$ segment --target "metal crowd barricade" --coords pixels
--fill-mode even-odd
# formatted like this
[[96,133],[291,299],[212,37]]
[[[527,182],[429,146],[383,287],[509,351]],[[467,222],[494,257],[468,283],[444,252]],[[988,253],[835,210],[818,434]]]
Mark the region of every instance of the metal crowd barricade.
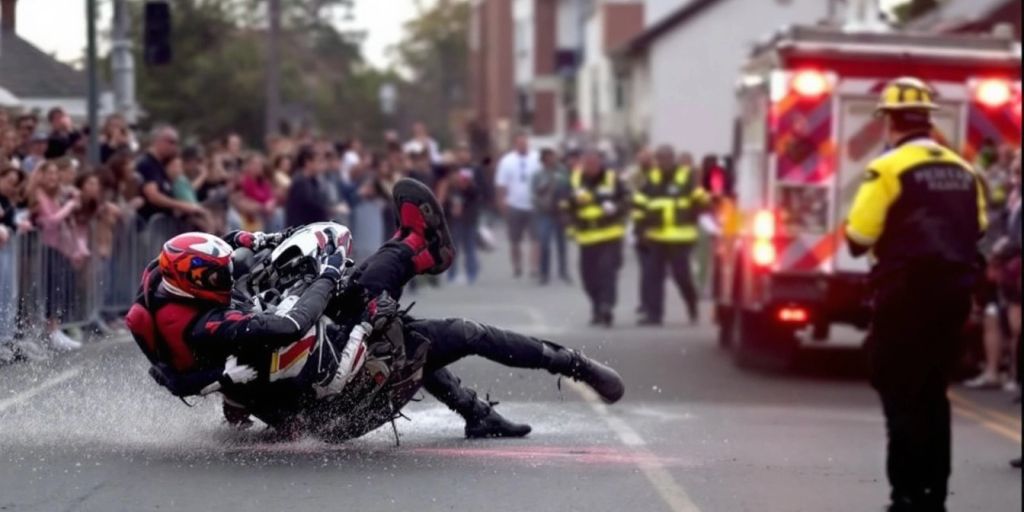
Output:
[[92,256],[80,265],[75,265],[59,251],[42,243],[38,232],[21,233],[0,251],[0,339],[4,339],[4,333],[28,329],[38,330],[52,320],[58,320],[62,327],[83,327],[102,319],[119,316],[128,310],[134,299],[141,274],[147,264],[158,255],[164,241],[186,230],[186,226],[179,220],[169,216],[155,215],[147,223],[132,214],[122,219],[114,229],[110,254],[105,257],[92,249]]
[[78,327],[89,323],[95,319],[94,313],[98,304],[96,298],[93,260],[89,259],[75,266],[61,251],[43,244],[38,230],[19,235],[19,247],[17,256],[19,280],[19,323],[27,327],[44,325],[51,320],[58,320],[63,327]]
[[13,236],[0,250],[0,342],[8,341],[14,337],[17,331],[17,315],[19,299],[18,257],[21,240],[21,236]]
[[187,230],[187,226],[181,220],[162,214],[156,214],[147,222],[134,215],[124,219],[115,229],[111,254],[108,260],[98,256],[94,257],[101,269],[97,274],[99,278],[96,287],[101,292],[100,311],[103,315],[120,315],[128,310],[135,298],[141,274],[145,268],[159,253],[164,242],[170,238]]

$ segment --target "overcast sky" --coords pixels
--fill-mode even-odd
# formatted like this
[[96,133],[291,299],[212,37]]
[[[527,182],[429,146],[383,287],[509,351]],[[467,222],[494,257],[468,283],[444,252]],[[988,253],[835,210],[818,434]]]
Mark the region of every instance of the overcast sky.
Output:
[[[20,35],[45,51],[56,55],[60,60],[76,60],[82,57],[85,44],[85,0],[21,0],[17,2],[18,31]],[[356,0],[355,21],[344,25],[346,29],[351,28],[368,30],[368,37],[363,46],[364,55],[375,66],[386,66],[389,61],[385,49],[401,40],[403,23],[416,15],[415,0]],[[110,0],[99,0],[101,30],[109,27],[112,7]],[[423,5],[429,5],[434,0],[424,0]]]

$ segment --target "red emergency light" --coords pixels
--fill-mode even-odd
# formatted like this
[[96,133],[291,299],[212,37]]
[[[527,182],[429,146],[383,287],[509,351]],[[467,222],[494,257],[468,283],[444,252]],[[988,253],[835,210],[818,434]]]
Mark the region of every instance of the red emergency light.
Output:
[[778,310],[777,317],[778,320],[785,323],[806,323],[809,318],[809,313],[807,309],[796,306],[787,306],[789,307],[784,307]]
[[760,267],[771,267],[775,262],[777,258],[777,252],[774,243],[766,240],[756,240],[753,246],[751,255],[754,263]]
[[761,210],[756,212],[753,221],[753,233],[756,238],[764,240],[769,240],[775,238],[776,226],[776,221],[774,213],[770,210]]
[[776,230],[776,221],[774,212],[770,210],[759,210],[754,215],[752,227],[754,242],[751,253],[752,260],[758,267],[771,267],[776,261],[777,257],[777,253],[774,242]]
[[821,71],[808,69],[797,72],[793,77],[791,82],[791,86],[794,91],[801,96],[809,98],[816,98],[825,94],[829,89],[829,81],[825,74]]
[[975,88],[975,98],[977,102],[986,107],[991,108],[999,108],[1004,106],[1012,99],[1012,93],[1010,85],[1006,80],[1000,79],[984,79],[977,84]]

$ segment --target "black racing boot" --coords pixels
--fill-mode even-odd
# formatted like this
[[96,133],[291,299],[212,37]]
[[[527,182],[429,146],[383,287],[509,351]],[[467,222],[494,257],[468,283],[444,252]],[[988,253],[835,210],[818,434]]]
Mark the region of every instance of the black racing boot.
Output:
[[479,399],[473,390],[463,387],[460,380],[449,370],[442,368],[427,376],[424,380],[424,388],[452,410],[464,418],[466,422],[465,431],[466,438],[490,438],[523,437],[529,434],[532,429],[529,425],[512,423],[500,415],[494,408],[497,402],[484,401]]
[[546,367],[550,372],[568,377],[586,384],[596,392],[604,402],[611,404],[620,400],[624,394],[624,383],[620,375],[613,369],[586,356],[576,350],[545,341],[544,346],[544,355],[547,363]]
[[465,436],[470,439],[487,438],[519,438],[524,437],[532,431],[532,427],[526,424],[513,423],[502,416],[492,407],[498,403],[489,403],[477,400],[479,410],[471,416],[466,417]]
[[416,180],[405,178],[397,182],[393,189],[393,197],[400,228],[395,238],[410,247],[413,252],[413,263],[417,274],[424,273],[435,275],[442,273],[450,267],[454,259],[455,249],[442,207],[433,193],[427,186]]

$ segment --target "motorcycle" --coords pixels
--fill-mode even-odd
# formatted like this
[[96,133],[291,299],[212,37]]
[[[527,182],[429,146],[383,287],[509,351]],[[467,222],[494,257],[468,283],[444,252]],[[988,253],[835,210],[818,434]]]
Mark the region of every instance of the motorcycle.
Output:
[[[382,323],[373,326],[363,318],[362,291],[354,282],[355,265],[348,259],[341,283],[325,314],[302,339],[269,353],[237,354],[238,363],[251,365],[259,374],[257,381],[235,388],[209,390],[223,392],[228,400],[242,405],[254,416],[279,431],[304,431],[330,441],[342,441],[362,436],[400,417],[402,409],[420,389],[429,340],[403,329],[403,314],[396,314]],[[331,222],[309,224],[290,233],[277,247],[254,253],[246,249],[235,250],[234,259],[236,279],[232,299],[252,310],[274,314],[285,314],[320,273],[320,258],[339,250],[348,255],[351,250],[351,234],[345,226]]]

